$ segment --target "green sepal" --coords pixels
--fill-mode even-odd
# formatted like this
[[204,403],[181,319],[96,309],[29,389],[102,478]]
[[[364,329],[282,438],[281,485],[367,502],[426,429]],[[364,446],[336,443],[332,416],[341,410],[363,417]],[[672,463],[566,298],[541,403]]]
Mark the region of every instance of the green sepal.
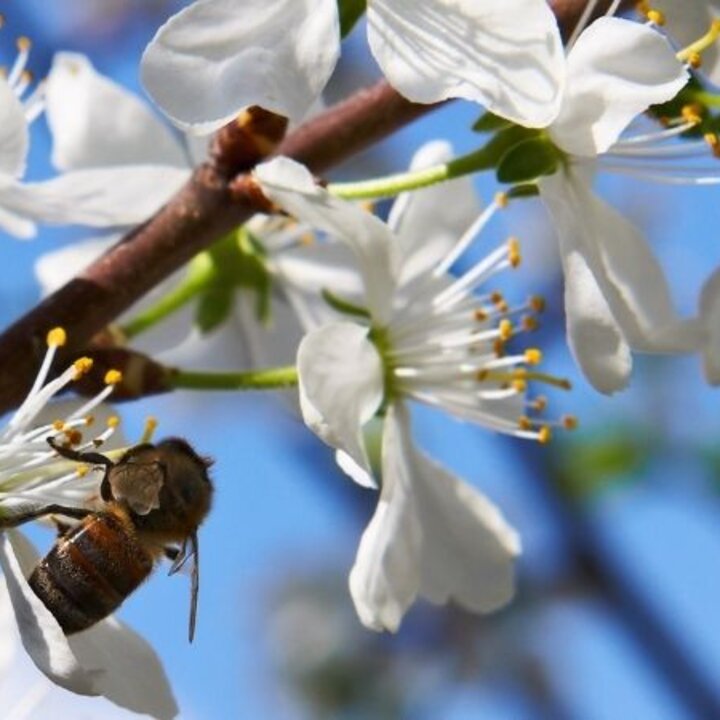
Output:
[[232,288],[216,286],[205,290],[200,297],[196,307],[195,316],[195,324],[204,334],[210,332],[226,321],[232,309],[234,298],[234,292]]
[[365,12],[366,8],[367,0],[337,0],[340,25],[341,37],[344,38],[351,32],[355,25]]
[[321,292],[322,297],[328,305],[338,312],[344,314],[356,317],[360,317],[370,319],[371,315],[367,309],[350,302],[327,289],[323,288]]
[[496,115],[490,112],[486,112],[478,118],[472,126],[472,130],[479,133],[496,132],[510,127],[514,124],[512,122]]
[[271,289],[271,279],[265,263],[265,252],[258,240],[243,227],[225,236],[207,251],[198,255],[193,261],[190,272],[195,272],[206,278],[196,309],[195,322],[202,332],[206,333],[217,327],[227,319],[232,308],[236,292],[241,289],[255,295],[255,310],[258,321],[264,323],[269,322],[271,311],[270,297]]
[[473,172],[497,167],[508,151],[518,144],[538,136],[540,131],[514,125],[496,133],[482,148],[471,154],[449,162],[448,166],[452,169],[453,177],[463,174],[464,166],[471,168]]
[[509,199],[520,199],[532,197],[537,197],[539,194],[539,189],[536,183],[525,183],[523,184],[515,185],[505,192],[505,193]]
[[525,183],[536,179],[544,175],[550,175],[556,172],[562,156],[555,146],[547,139],[536,137],[516,144],[505,153],[497,167],[497,179],[503,183]]

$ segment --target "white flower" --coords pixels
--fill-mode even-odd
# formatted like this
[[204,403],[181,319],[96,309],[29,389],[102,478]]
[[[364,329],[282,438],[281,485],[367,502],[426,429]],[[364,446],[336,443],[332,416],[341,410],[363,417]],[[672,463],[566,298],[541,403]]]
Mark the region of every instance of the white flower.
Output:
[[[609,394],[626,386],[632,366],[631,349],[652,352],[682,352],[697,349],[698,334],[693,323],[679,319],[674,310],[667,281],[640,231],[591,192],[590,183],[596,167],[623,154],[625,159],[635,155],[647,161],[651,138],[641,137],[618,143],[618,138],[631,122],[651,105],[671,99],[685,84],[689,76],[664,37],[648,26],[616,18],[601,18],[584,30],[567,56],[567,81],[558,118],[547,128],[552,141],[567,154],[561,161],[561,168],[555,175],[540,179],[540,192],[556,223],[565,277],[566,314],[570,347],[583,372],[596,389]],[[677,148],[669,152],[657,151],[665,160],[677,154]]]
[[[267,196],[308,224],[347,243],[355,255],[363,279],[364,297],[352,320],[330,322],[307,334],[299,348],[298,361],[301,407],[306,424],[338,452],[338,463],[359,483],[375,485],[362,429],[379,413],[384,417],[381,458],[381,491],[377,509],[362,538],[349,586],[361,621],[370,628],[396,630],[406,610],[418,595],[439,603],[454,599],[467,608],[487,613],[509,601],[513,591],[513,565],[520,548],[519,539],[497,508],[475,489],[436,464],[412,445],[408,399],[446,410],[456,416],[516,436],[547,440],[550,426],[526,416],[535,403],[525,398],[526,383],[535,373],[526,367],[540,361],[539,352],[532,349],[515,356],[501,351],[514,328],[508,316],[512,312],[495,293],[476,296],[473,291],[493,275],[519,261],[514,241],[496,250],[457,279],[446,272],[497,209],[493,203],[458,241],[425,244],[421,228],[401,240],[381,220],[316,186],[307,170],[286,157],[258,166],[254,174]],[[425,206],[429,215],[437,206]]]
[[[146,49],[141,66],[143,84],[162,110],[180,127],[200,133],[210,133],[235,117],[245,107],[256,105],[298,121],[319,96],[333,70],[341,50],[336,0],[250,0],[240,5],[232,0],[198,0],[166,21]],[[402,94],[414,102],[430,103],[457,97],[479,102],[497,114],[534,128],[547,125],[557,113],[559,92],[562,81],[562,45],[555,19],[545,0],[426,0],[369,0],[367,10],[368,43],[387,80]]]
[[[19,531],[10,529],[0,533],[0,565],[23,645],[38,668],[53,682],[75,693],[86,695],[103,695],[120,706],[160,718],[173,718],[177,708],[160,662],[152,649],[141,637],[111,616],[85,631],[66,637],[57,621],[31,589],[28,579],[39,559],[34,549]],[[46,441],[50,437],[70,441],[78,449],[92,448],[105,442],[114,431],[117,422],[110,422],[107,428],[87,441],[81,433],[91,422],[90,413],[110,394],[115,377],[108,377],[108,385],[101,393],[73,411],[64,419],[48,423],[40,420],[40,414],[57,393],[88,369],[88,359],[78,360],[54,380],[46,381],[57,348],[64,343],[64,331],[56,329],[48,334],[48,350],[32,389],[0,434],[0,528],[11,526],[50,505],[59,505],[65,508],[90,508],[93,496],[97,497],[100,479],[84,466],[59,460]]]
[[[71,145],[82,118],[76,113],[82,108],[80,93],[66,93],[59,75],[76,71],[88,77],[92,70],[82,56],[60,55],[49,80],[28,94],[30,76],[25,69],[30,47],[30,41],[23,37],[18,41],[19,55],[7,78],[0,78],[0,112],[2,123],[0,134],[0,227],[17,237],[28,238],[36,234],[35,222],[73,224],[103,227],[135,223],[145,219],[182,185],[188,174],[173,167],[126,167],[107,172],[101,165],[117,146],[117,137],[102,135],[103,126],[99,116],[108,117],[107,105],[96,107],[91,119],[96,125],[92,143],[86,143],[84,156],[80,158],[56,155],[58,169],[71,171],[45,181],[28,183],[19,182],[24,173],[29,143],[28,125],[46,109],[52,126],[62,143]],[[148,146],[156,147],[156,157],[163,147],[149,130],[148,123],[141,125],[137,114],[113,117],[116,127],[131,128],[149,138]],[[112,100],[109,92],[102,100]]]

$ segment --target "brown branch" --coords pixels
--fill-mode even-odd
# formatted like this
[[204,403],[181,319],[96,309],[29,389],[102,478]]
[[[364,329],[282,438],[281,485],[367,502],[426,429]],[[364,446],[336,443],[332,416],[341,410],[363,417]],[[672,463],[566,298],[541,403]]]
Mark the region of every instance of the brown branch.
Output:
[[[130,233],[77,277],[48,297],[0,335],[0,410],[5,411],[22,399],[32,380],[47,331],[56,324],[66,327],[70,341],[68,354],[81,348],[135,301],[217,239],[248,219],[259,206],[243,176],[233,179],[233,175],[247,170],[247,159],[233,157],[236,148],[230,135],[227,154],[223,155],[224,138],[215,144],[212,162],[198,168],[184,187],[153,217]],[[303,162],[315,172],[322,172],[386,137],[438,106],[413,105],[400,96],[383,81],[332,108],[292,133],[279,147],[280,152]],[[553,5],[563,28],[574,21],[585,0],[556,0]]]

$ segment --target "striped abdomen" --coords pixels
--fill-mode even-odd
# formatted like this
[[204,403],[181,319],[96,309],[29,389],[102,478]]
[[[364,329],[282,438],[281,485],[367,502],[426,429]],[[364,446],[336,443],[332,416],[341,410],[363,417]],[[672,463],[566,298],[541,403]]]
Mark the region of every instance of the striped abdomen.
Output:
[[136,589],[150,573],[153,567],[153,559],[139,544],[132,530],[119,518],[109,513],[97,513],[88,517],[78,526],[62,536],[35,568],[29,580],[30,586],[54,616],[67,635],[88,628],[114,611],[132,591]]

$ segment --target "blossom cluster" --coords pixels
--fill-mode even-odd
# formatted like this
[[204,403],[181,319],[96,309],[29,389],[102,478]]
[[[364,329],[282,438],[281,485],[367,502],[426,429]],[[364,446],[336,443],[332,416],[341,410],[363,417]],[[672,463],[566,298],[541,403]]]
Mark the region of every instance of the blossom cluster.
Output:
[[[511,274],[521,261],[521,241],[511,237],[476,259],[484,228],[510,203],[538,195],[554,225],[563,272],[568,346],[583,376],[601,393],[616,393],[630,382],[634,352],[700,354],[709,383],[720,384],[720,268],[711,273],[699,294],[697,314],[682,318],[674,305],[668,280],[642,231],[596,193],[592,184],[600,173],[624,173],[652,181],[706,185],[720,182],[717,124],[701,90],[720,80],[720,6],[711,1],[640,3],[635,14],[619,16],[616,1],[601,15],[592,0],[566,41],[546,0],[368,0],[364,21],[369,48],[387,82],[404,98],[422,105],[460,98],[485,108],[481,129],[494,134],[485,146],[459,161],[452,144],[442,139],[419,148],[407,172],[371,183],[327,185],[291,157],[272,157],[252,168],[248,180],[263,198],[262,211],[193,259],[183,275],[170,278],[117,322],[112,343],[148,353],[155,362],[179,366],[174,382],[201,377],[187,365],[237,370],[237,387],[260,387],[278,366],[290,366],[277,385],[298,385],[297,409],[309,429],[334,450],[338,466],[356,482],[378,491],[377,505],[360,542],[348,585],[360,621],[370,629],[395,631],[417,597],[490,613],[512,598],[521,538],[496,505],[475,487],[425,454],[412,438],[413,406],[421,404],[500,433],[546,444],[556,429],[573,429],[574,417],[552,417],[538,387],[568,389],[569,381],[541,370],[542,350],[528,342],[544,302],[534,295],[517,304],[492,287],[498,276]],[[35,84],[27,70],[30,41],[20,38],[16,62],[0,83],[0,228],[18,238],[31,238],[40,224],[77,224],[107,230],[103,236],[45,255],[36,268],[44,292],[51,293],[172,199],[209,157],[210,135],[257,107],[300,124],[316,109],[341,54],[343,2],[332,0],[195,0],[162,25],[139,62],[143,87],[174,129],[140,98],[101,74],[83,54],[59,52],[45,81]],[[83,507],[97,501],[98,477],[58,459],[46,440],[64,432],[74,447],[97,446],[112,432],[115,423],[88,442],[72,436],[110,389],[54,424],[37,420],[50,399],[83,370],[83,360],[49,381],[59,331],[49,336],[49,349],[33,387],[0,436],[0,548],[0,560],[25,647],[50,679],[81,694],[102,694],[128,708],[170,718],[176,710],[161,667],[145,642],[113,618],[68,639],[25,581],[37,559],[13,525],[46,506]],[[31,124],[44,116],[50,131],[55,178],[38,182],[24,180]],[[470,173],[491,169],[506,186],[483,208],[475,195]],[[92,639],[106,633],[128,646],[119,669]],[[396,197],[386,217],[351,198]]]

